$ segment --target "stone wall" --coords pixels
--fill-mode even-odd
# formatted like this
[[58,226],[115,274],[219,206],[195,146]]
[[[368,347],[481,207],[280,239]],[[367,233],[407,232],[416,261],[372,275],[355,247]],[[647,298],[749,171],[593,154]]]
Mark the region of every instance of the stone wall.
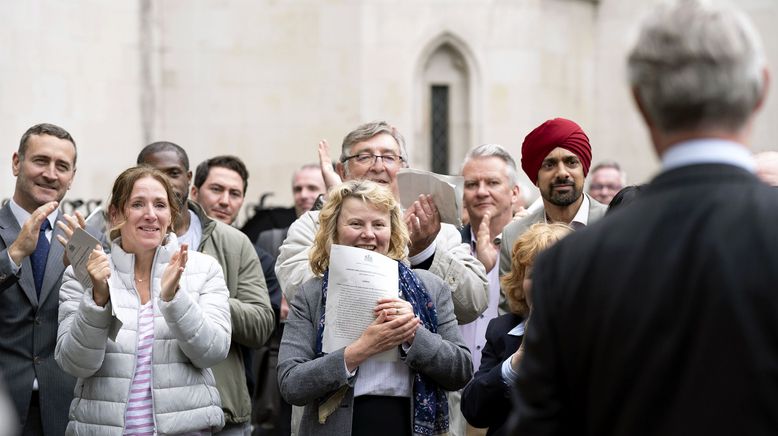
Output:
[[[343,135],[361,122],[384,118],[398,127],[408,141],[413,165],[425,169],[429,164],[429,112],[425,74],[430,58],[443,43],[456,53],[451,64],[466,81],[463,113],[449,167],[454,172],[467,147],[490,141],[505,145],[518,157],[523,136],[544,120],[559,115],[577,120],[591,136],[595,162],[610,157],[623,163],[632,182],[646,181],[658,166],[625,84],[624,59],[637,23],[650,3],[642,0],[344,0],[263,0],[159,1],[145,0],[110,2],[36,0],[0,3],[0,15],[5,18],[0,34],[0,163],[0,199],[12,195],[14,180],[9,171],[11,157],[25,128],[44,120],[62,125],[72,133],[79,145],[79,169],[70,196],[74,198],[104,198],[115,175],[133,163],[138,150],[151,140],[171,140],[188,149],[192,167],[211,155],[229,153],[243,157],[251,172],[247,201],[256,202],[262,192],[272,192],[271,205],[291,205],[290,178],[295,167],[316,160],[316,144],[321,137],[329,140],[336,158]],[[778,32],[772,24],[778,19],[778,4],[771,0],[743,0],[738,3],[755,19],[773,65],[778,57]],[[769,97],[755,133],[755,149],[777,148],[778,124],[768,122],[778,115],[777,99]]]

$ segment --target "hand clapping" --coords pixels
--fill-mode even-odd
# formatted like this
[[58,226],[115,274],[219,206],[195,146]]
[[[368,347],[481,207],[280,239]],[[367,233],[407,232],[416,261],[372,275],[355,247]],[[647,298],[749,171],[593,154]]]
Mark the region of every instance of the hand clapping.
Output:
[[161,289],[160,298],[165,302],[172,300],[175,296],[179,288],[179,282],[186,265],[188,257],[188,244],[182,244],[179,251],[174,254],[163,273],[161,281]]

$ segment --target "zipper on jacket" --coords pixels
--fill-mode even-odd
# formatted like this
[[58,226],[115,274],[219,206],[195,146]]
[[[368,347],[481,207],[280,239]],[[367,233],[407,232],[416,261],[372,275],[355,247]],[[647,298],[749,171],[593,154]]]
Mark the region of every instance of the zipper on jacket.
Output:
[[[155,325],[156,325],[155,318],[154,289],[153,285],[156,262],[161,246],[158,247],[152,260],[152,265],[149,280],[149,296],[152,306],[152,330],[154,334],[154,338],[152,342],[150,366],[150,387],[152,411],[153,429],[153,434],[158,434],[154,395],[154,372],[153,368],[154,362],[154,356],[153,351],[154,343],[157,339]],[[130,389],[131,389],[137,367],[138,354],[138,343],[140,339],[139,327],[140,319],[140,308],[142,305],[140,295],[135,286],[135,277],[134,268],[136,257],[134,254],[129,254],[133,257],[131,278],[132,288],[135,294],[138,305],[136,312],[136,337],[134,353],[136,358],[133,363],[132,378],[130,382]],[[125,403],[122,432],[124,435],[126,424],[126,416],[129,405],[129,396],[130,392],[128,391],[127,401]]]

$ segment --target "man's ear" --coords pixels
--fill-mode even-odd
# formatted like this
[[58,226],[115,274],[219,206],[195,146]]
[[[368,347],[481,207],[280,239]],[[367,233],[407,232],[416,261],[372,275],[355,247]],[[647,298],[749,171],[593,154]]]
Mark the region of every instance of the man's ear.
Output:
[[336,162],[335,169],[339,176],[340,176],[341,180],[345,180],[346,179],[345,174],[345,167],[344,163],[340,162]]
[[521,191],[520,193],[520,188],[518,185],[514,185],[511,191],[511,204],[515,204],[519,202],[520,201],[520,197]]
[[190,186],[192,181],[192,175],[193,175],[191,170],[187,172],[187,186]]
[[192,185],[190,191],[190,195],[192,199],[196,202],[198,201],[198,193],[199,191],[196,186]]
[[21,160],[19,155],[18,152],[14,152],[12,158],[12,166],[13,176],[18,177],[20,170]]

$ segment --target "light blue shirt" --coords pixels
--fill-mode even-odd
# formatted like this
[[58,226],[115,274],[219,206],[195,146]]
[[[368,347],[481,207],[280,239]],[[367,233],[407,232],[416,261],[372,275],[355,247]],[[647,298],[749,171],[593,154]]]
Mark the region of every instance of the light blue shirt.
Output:
[[[501,373],[503,382],[508,386],[512,385],[515,381],[518,375],[513,369],[511,363],[511,355],[503,363],[501,369]],[[523,336],[525,332],[526,319],[511,330],[507,333],[510,335],[515,336]]]
[[751,153],[745,146],[736,142],[717,138],[704,138],[685,141],[672,146],[661,156],[663,171],[696,164],[726,164],[739,167],[753,173],[755,172],[755,163]]

